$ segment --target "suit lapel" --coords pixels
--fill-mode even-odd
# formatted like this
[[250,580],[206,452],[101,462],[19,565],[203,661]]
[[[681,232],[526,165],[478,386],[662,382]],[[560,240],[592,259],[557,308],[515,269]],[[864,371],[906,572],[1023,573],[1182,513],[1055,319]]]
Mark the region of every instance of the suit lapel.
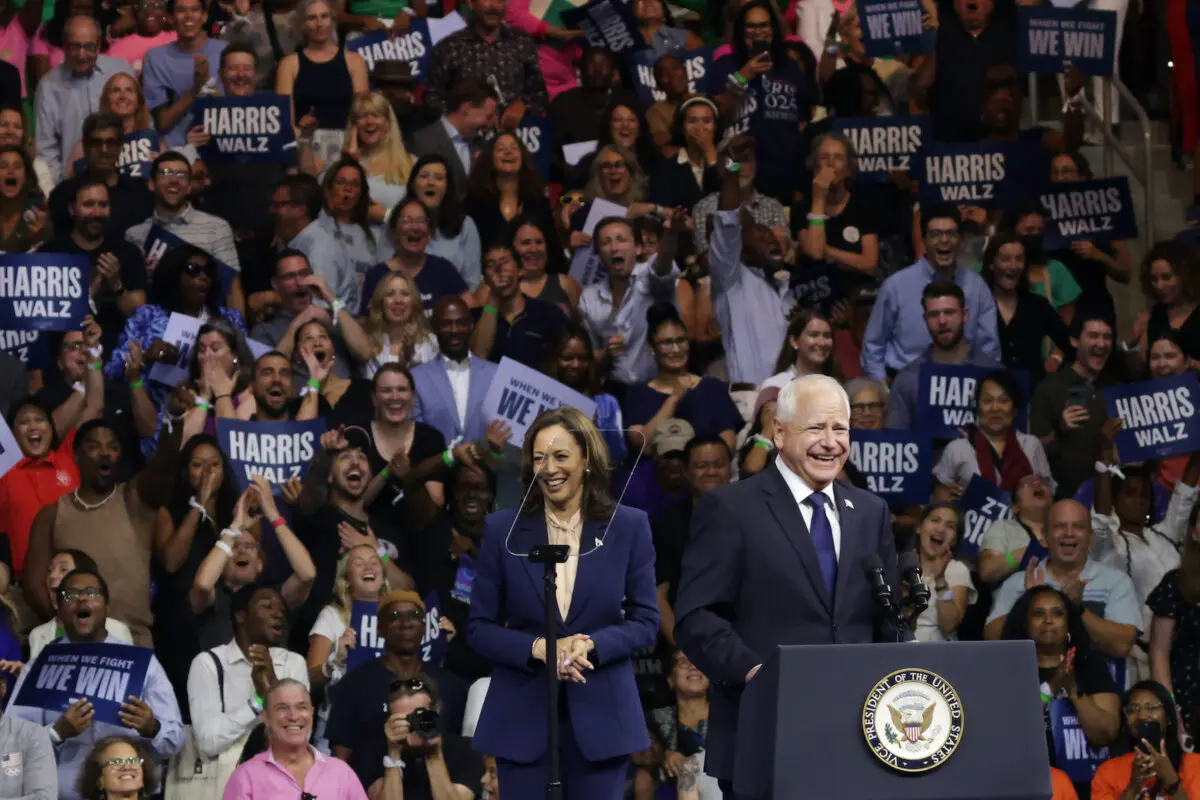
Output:
[[449,415],[457,438],[463,434],[462,426],[458,417],[456,404],[452,385],[449,379],[447,368],[444,359],[439,358],[437,361],[438,369],[434,371],[438,391],[442,396],[442,407]]
[[579,550],[580,554],[575,583],[566,621],[568,625],[578,619],[585,607],[592,593],[594,579],[603,573],[604,565],[602,560],[606,558],[606,548],[596,545],[603,538],[608,521],[587,522],[582,530]]
[[845,488],[839,483],[834,481],[834,491],[840,534],[840,544],[838,560],[838,575],[835,588],[835,604],[840,606],[847,594],[849,583],[853,578],[862,555],[860,537],[855,535],[859,522],[859,511],[847,496]]
[[[512,542],[510,548],[512,552],[527,556],[535,545],[549,543],[544,517],[541,513],[533,514],[518,514]],[[532,562],[525,556],[519,560],[538,597],[542,597],[543,590],[544,565]]]
[[467,404],[466,420],[462,426],[464,435],[471,436],[471,422],[478,418],[478,412],[482,405],[485,393],[489,387],[484,380],[485,368],[478,357],[472,356],[469,362],[469,382]]
[[773,465],[767,471],[762,489],[766,499],[766,505],[776,519],[788,540],[796,551],[814,589],[831,615],[833,611],[831,601],[826,589],[819,562],[811,537],[792,492],[777,466]]

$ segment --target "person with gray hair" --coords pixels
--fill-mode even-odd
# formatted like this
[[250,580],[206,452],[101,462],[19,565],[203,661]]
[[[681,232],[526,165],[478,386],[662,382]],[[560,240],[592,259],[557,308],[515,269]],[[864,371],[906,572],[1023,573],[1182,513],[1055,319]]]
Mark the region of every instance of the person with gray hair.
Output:
[[819,135],[813,143],[808,162],[813,178],[809,211],[806,218],[797,219],[795,223],[801,248],[810,261],[835,265],[851,280],[865,282],[874,275],[879,258],[878,214],[867,207],[865,200],[851,191],[850,186],[857,171],[857,157],[852,142],[842,133],[831,132]]
[[890,390],[885,382],[865,377],[860,377],[849,380],[844,387],[850,402],[850,424],[852,429],[873,430],[882,430],[887,416]]
[[889,585],[897,585],[897,555],[888,505],[875,495],[836,480],[847,462],[850,446],[850,401],[838,381],[826,375],[806,375],[791,382],[781,390],[771,434],[779,453],[773,464],[754,477],[709,491],[697,499],[676,605],[675,641],[705,675],[731,689],[713,694],[708,733],[705,770],[731,792],[740,691],[733,690],[750,682],[777,645],[863,643],[912,639],[912,632],[878,616],[869,580],[860,567],[865,558],[879,558]]

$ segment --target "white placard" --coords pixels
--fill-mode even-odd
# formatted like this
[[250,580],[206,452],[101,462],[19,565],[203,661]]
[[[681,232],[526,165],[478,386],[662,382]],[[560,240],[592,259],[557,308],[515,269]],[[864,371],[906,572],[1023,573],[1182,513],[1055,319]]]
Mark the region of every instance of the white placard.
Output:
[[563,155],[565,160],[568,165],[573,166],[577,165],[584,157],[596,151],[598,144],[597,140],[581,142],[563,145]]
[[628,212],[627,208],[607,200],[596,198],[591,205],[583,227],[583,232],[590,236],[593,235],[596,225],[602,220],[609,217],[616,217],[625,218]]
[[195,344],[199,328],[203,322],[198,318],[173,312],[170,316],[166,330],[162,337],[163,342],[177,346],[178,358],[174,364],[166,364],[159,362],[153,364],[149,373],[149,379],[173,388],[180,382],[187,382],[189,377],[188,368],[192,349]]
[[4,419],[0,416],[0,478],[9,471],[24,457],[20,449],[13,434]]

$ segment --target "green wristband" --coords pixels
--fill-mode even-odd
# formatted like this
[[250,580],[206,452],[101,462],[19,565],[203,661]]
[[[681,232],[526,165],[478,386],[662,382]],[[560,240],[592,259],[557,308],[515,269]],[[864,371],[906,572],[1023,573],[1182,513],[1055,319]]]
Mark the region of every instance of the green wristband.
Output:
[[488,448],[490,453],[495,456],[500,457],[504,455],[504,449],[497,449],[493,444],[489,442]]
[[443,461],[446,467],[452,467],[454,463],[454,458],[450,450],[448,449],[443,451],[442,456]]
[[825,227],[827,221],[823,219],[811,219],[806,222],[811,227]]
[[380,478],[387,480],[390,474],[389,469],[386,465],[378,474]]
[[771,444],[762,440],[755,440],[753,447],[760,447],[765,450],[769,451],[773,449]]
[[313,389],[320,389],[321,385],[320,381],[311,378],[307,380],[306,385]]
[[498,314],[498,309],[495,307],[484,305],[483,310],[485,313]]
[[1011,552],[1006,552],[1005,557],[1006,561],[1010,567],[1014,571],[1018,569],[1018,564],[1015,559]]
[[129,383],[129,389],[134,390],[144,387],[144,380],[140,378],[136,380]]

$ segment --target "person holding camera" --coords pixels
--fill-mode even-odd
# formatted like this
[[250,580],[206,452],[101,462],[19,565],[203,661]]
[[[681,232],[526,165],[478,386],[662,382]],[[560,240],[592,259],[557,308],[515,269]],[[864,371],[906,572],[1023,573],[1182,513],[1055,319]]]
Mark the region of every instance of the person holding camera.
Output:
[[428,675],[420,674],[413,678],[393,681],[388,693],[389,715],[384,727],[388,754],[382,759],[385,774],[370,787],[369,795],[375,800],[457,800],[480,795],[484,767],[482,757],[472,749],[469,739],[442,731],[437,686]]
[[1133,749],[1125,755],[1109,759],[1097,768],[1092,781],[1091,800],[1135,800],[1144,796],[1180,800],[1200,797],[1200,755],[1184,752],[1180,744],[1178,715],[1172,695],[1163,685],[1151,680],[1136,683],[1126,695],[1124,706],[1124,728]]

